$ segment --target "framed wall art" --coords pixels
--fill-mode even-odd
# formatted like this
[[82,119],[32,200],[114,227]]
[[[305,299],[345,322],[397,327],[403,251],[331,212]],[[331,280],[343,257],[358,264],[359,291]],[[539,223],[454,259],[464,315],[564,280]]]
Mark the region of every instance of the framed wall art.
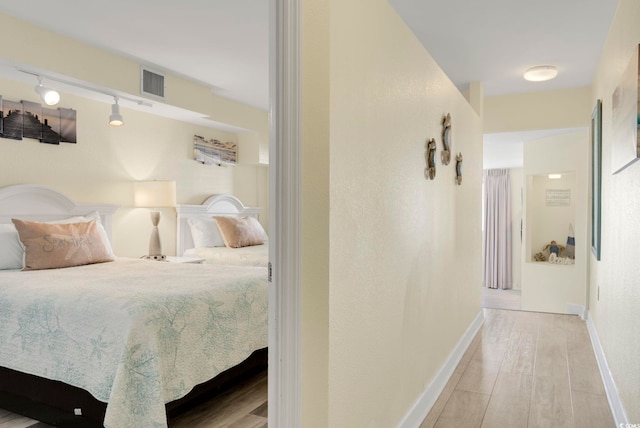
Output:
[[591,177],[592,192],[591,205],[591,248],[596,260],[600,260],[601,252],[601,189],[602,167],[602,105],[601,100],[597,100],[591,119],[592,174]]
[[639,125],[638,116],[640,99],[638,87],[639,73],[640,45],[635,47],[632,57],[623,74],[620,82],[614,91],[611,98],[612,120],[611,158],[613,175],[620,172],[640,158],[640,148],[638,135]]

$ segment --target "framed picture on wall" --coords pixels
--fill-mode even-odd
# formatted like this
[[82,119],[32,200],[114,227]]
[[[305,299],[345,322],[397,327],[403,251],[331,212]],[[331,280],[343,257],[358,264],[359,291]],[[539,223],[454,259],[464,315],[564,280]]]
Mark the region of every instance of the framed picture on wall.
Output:
[[591,248],[596,260],[600,260],[601,256],[601,189],[602,167],[601,161],[602,157],[602,105],[601,100],[597,100],[591,119],[592,172],[591,179],[592,188],[591,221]]
[[635,47],[630,61],[623,74],[620,82],[614,91],[611,98],[612,124],[611,154],[612,170],[613,174],[619,173],[640,158],[640,141],[638,137],[639,123],[638,117],[640,98],[638,82],[640,78],[639,56],[640,45]]

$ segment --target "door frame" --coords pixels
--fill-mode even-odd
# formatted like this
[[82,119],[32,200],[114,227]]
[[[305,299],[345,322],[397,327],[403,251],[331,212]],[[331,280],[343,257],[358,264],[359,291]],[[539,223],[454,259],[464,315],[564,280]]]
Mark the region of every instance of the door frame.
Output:
[[269,79],[270,83],[269,120],[269,215],[270,248],[269,255],[269,343],[268,394],[268,426],[282,428],[298,428],[302,426],[301,367],[302,363],[301,340],[301,267],[302,263],[301,244],[300,141],[300,0],[269,0]]

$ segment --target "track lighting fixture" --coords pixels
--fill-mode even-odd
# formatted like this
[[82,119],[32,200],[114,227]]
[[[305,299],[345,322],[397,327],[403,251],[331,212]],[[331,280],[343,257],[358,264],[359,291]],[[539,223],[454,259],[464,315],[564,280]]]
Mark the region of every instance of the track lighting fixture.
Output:
[[37,94],[41,97],[45,104],[52,106],[57,104],[60,100],[60,96],[58,92],[50,88],[45,87],[42,83],[42,79],[38,76],[38,85],[36,85],[34,89]]
[[114,95],[114,103],[112,106],[112,113],[110,116],[109,120],[109,124],[113,126],[120,126],[124,125],[124,123],[122,115],[120,114],[118,102],[118,97]]

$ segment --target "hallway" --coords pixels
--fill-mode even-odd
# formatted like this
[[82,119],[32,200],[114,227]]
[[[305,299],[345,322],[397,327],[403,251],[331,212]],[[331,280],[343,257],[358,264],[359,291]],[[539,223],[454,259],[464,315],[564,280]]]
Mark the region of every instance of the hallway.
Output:
[[614,423],[585,323],[578,316],[493,309],[485,309],[485,323],[472,342],[451,378],[420,428],[472,427],[493,428],[503,427],[554,428],[574,427],[610,428]]

